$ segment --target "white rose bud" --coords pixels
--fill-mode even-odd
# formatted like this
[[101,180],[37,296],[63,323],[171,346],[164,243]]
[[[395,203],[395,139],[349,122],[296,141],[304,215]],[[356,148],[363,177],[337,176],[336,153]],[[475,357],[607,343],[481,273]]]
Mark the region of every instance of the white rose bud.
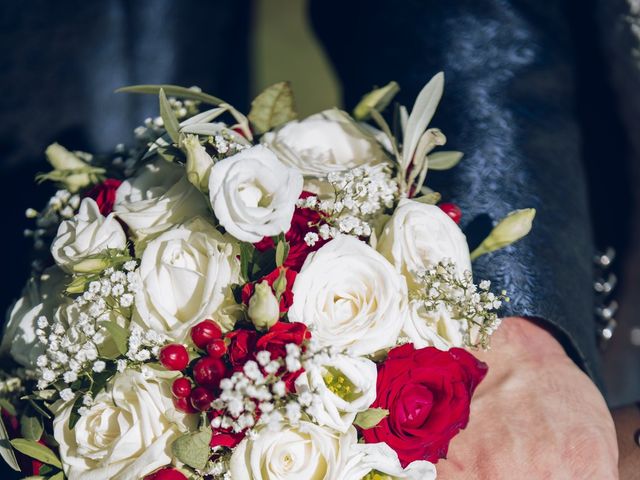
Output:
[[338,110],[328,110],[308,117],[304,120],[289,122],[277,131],[266,133],[262,138],[262,142],[275,152],[282,162],[298,169],[306,177],[321,178],[332,172],[344,171],[366,164],[372,165],[386,161],[386,155],[373,136],[367,133],[347,114]]
[[171,463],[171,444],[180,434],[196,429],[197,416],[178,412],[173,405],[171,391],[172,373],[155,370],[149,379],[141,372],[126,370],[115,375],[96,397],[93,403],[80,418],[73,429],[69,428],[69,419],[74,409],[73,402],[58,402],[54,406],[53,434],[58,443],[65,476],[70,480],[111,480],[140,479],[161,467]]
[[340,235],[309,255],[296,279],[292,289],[294,300],[289,312],[289,320],[304,323],[314,329],[314,337],[320,346],[333,346],[339,349],[349,349],[353,355],[361,356],[373,354],[381,350],[395,345],[406,315],[407,299],[407,286],[405,280],[383,256],[365,243],[351,236]]
[[54,259],[59,266],[69,272],[73,272],[75,266],[88,257],[105,252],[110,249],[121,250],[126,249],[126,236],[121,226],[111,213],[108,217],[102,216],[94,199],[84,198],[81,203],[78,214],[71,219],[61,223],[56,236],[51,246],[51,252]]
[[455,222],[437,206],[427,204],[405,199],[400,202],[398,207],[383,229],[376,247],[378,251],[387,258],[406,279],[410,289],[416,287],[415,273],[436,264],[445,259],[451,259],[455,264],[459,274],[463,274],[465,270],[471,270],[468,247],[465,236]]
[[303,179],[300,172],[281,163],[273,152],[263,146],[258,145],[226,158],[214,164],[209,178],[209,192],[211,204],[215,214],[221,224],[229,234],[242,241],[256,243],[266,236],[274,236],[289,230],[296,203],[302,191]]
[[63,293],[69,279],[59,267],[53,266],[44,271],[41,275],[33,277],[28,281],[22,293],[22,297],[16,301],[7,313],[7,321],[4,327],[4,331],[0,345],[0,355],[10,354],[15,361],[28,368],[35,369],[37,357],[44,353],[44,345],[37,339],[38,320],[42,315],[50,320],[55,309],[63,300]]
[[247,437],[234,449],[230,459],[229,468],[230,477],[234,480],[252,480],[256,479],[267,480],[316,479],[342,479],[346,461],[353,446],[357,444],[357,434],[354,426],[342,434],[306,421],[300,421],[296,427],[285,423],[276,423],[257,428],[253,437]]
[[279,318],[280,312],[279,307],[279,303],[267,281],[263,281],[255,286],[254,292],[249,300],[248,311],[248,315],[252,322],[258,330],[267,330],[276,323]]
[[183,223],[187,219],[199,216],[205,217],[210,215],[205,197],[186,178],[184,168],[160,158],[152,163],[145,164],[135,176],[124,181],[116,192],[114,207],[115,214],[126,223],[137,240],[165,231],[173,226]]
[[212,158],[206,151],[205,147],[201,145],[198,136],[194,135],[187,135],[183,142],[187,155],[186,165],[187,177],[190,183],[204,193],[208,193],[209,189],[208,186],[210,171],[214,163]]

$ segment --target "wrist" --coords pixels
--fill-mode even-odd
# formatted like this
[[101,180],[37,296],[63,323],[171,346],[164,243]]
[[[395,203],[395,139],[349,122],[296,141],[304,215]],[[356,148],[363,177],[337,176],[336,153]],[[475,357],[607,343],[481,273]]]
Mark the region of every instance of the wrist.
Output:
[[538,319],[529,319],[522,317],[506,317],[492,339],[492,349],[496,354],[501,352],[509,356],[517,355],[519,361],[526,359],[538,362],[550,359],[556,361],[560,358],[568,358],[564,349],[548,327]]

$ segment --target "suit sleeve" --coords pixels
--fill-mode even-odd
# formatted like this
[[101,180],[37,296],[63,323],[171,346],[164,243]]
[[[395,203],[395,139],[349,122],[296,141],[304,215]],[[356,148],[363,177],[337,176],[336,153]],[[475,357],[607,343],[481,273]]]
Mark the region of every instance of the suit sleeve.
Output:
[[479,258],[473,266],[476,279],[489,278],[496,288],[506,289],[511,299],[503,312],[504,316],[520,316],[538,319],[546,323],[578,365],[600,384],[593,307],[592,261],[594,249],[585,177],[581,156],[581,135],[574,109],[576,102],[573,47],[563,4],[557,2],[486,0],[355,1],[313,0],[310,7],[312,22],[342,82],[345,105],[349,110],[370,87],[395,80],[401,85],[400,102],[410,107],[421,87],[438,71],[445,71],[445,93],[432,125],[441,128],[448,138],[447,148],[465,152],[464,160],[449,172],[431,172],[426,183],[443,194],[444,199],[458,204],[464,213],[462,225],[473,244],[473,232],[488,215],[495,221],[515,209],[530,207],[538,209],[533,229],[527,238],[503,250]]

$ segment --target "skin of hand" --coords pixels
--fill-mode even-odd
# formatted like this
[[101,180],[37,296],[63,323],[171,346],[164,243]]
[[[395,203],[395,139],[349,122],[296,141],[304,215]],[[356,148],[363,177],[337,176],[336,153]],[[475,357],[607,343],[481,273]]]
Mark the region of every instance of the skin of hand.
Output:
[[568,357],[559,343],[547,330],[533,321],[514,317],[506,318],[493,337],[491,351],[476,352],[476,356],[489,365],[489,373],[477,389],[471,404],[471,414],[468,427],[450,442],[448,458],[438,461],[437,466],[439,480],[487,479],[496,480],[508,479],[601,480],[618,479],[618,448],[613,420],[602,396],[594,384]]
[[616,428],[617,435],[620,454],[619,463],[620,480],[631,480],[636,479],[640,470],[640,447],[634,438],[640,430],[640,409],[636,404],[622,408],[616,409],[612,413]]

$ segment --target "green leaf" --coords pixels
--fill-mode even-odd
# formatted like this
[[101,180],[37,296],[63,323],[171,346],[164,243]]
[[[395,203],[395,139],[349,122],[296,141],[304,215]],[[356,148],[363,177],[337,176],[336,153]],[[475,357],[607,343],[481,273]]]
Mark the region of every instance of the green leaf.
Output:
[[250,281],[249,274],[249,268],[254,256],[255,250],[252,244],[244,242],[240,242],[240,247],[241,273],[243,279],[246,281]]
[[389,411],[385,409],[379,408],[370,408],[365,411],[358,413],[354,421],[355,425],[363,429],[369,429],[374,427],[380,423],[389,413]]
[[173,97],[197,101],[216,106],[227,103],[221,99],[205,93],[195,90],[179,86],[167,84],[148,84],[146,85],[139,85],[123,87],[116,90],[116,93],[126,93],[149,94],[153,94],[158,95],[161,89],[168,95]]
[[172,450],[175,457],[188,466],[202,470],[206,465],[211,455],[211,450],[210,443],[212,435],[211,430],[183,435],[175,440],[172,445]]
[[49,476],[49,480],[64,480],[64,473],[61,471],[50,477]]
[[371,111],[374,110],[381,112],[386,108],[398,92],[399,92],[400,88],[397,82],[391,81],[386,86],[375,89],[363,96],[359,103],[355,107],[353,112],[354,116],[357,120],[366,120],[371,115]]
[[276,264],[277,267],[281,267],[284,263],[288,255],[289,251],[289,244],[282,238],[277,242],[275,258]]
[[5,398],[0,398],[0,407],[6,411],[12,416],[16,416],[16,410],[12,403],[7,399]]
[[273,283],[273,289],[276,297],[279,302],[282,295],[286,290],[287,286],[286,269],[281,269],[279,273],[278,277]]
[[159,95],[160,113],[163,120],[164,126],[167,132],[175,144],[179,143],[179,131],[180,127],[179,122],[166,96],[164,89],[160,88]]
[[253,100],[251,106],[251,110],[248,117],[254,128],[255,133],[261,134],[296,118],[295,103],[293,93],[289,82],[280,82],[268,87]]
[[42,406],[38,405],[38,403],[31,398],[27,398],[27,400],[31,407],[43,417],[48,419],[52,418],[51,414],[45,410]]
[[419,141],[426,129],[434,114],[443,92],[444,84],[444,75],[441,71],[433,77],[425,86],[418,95],[407,121],[404,133],[403,146],[403,155],[401,168],[406,169],[408,168],[412,160]]
[[40,468],[39,474],[44,476],[52,474],[57,471],[59,470],[49,465],[42,464]]
[[128,330],[121,326],[114,320],[106,322],[101,322],[100,325],[104,327],[108,332],[112,341],[120,354],[124,355],[128,350],[128,340],[129,334]]
[[9,437],[1,415],[0,418],[0,455],[9,466],[11,468],[15,471],[20,472],[20,467],[19,467],[15,453],[9,441]]
[[32,415],[23,414],[20,420],[21,434],[25,439],[34,441],[38,441],[41,437],[44,429],[43,427],[42,420],[38,416]]
[[447,170],[453,167],[459,163],[463,156],[463,153],[458,151],[440,151],[428,155],[429,167],[432,170]]
[[52,450],[45,446],[37,442],[22,438],[12,439],[10,443],[14,448],[27,456],[58,468],[63,468],[60,461]]
[[81,393],[76,399],[73,404],[69,418],[69,429],[72,430],[80,419],[80,415],[78,411],[83,404],[83,396]]
[[526,209],[516,210],[510,213],[498,223],[490,233],[474,251],[470,255],[472,261],[480,256],[505,247],[519,240],[528,234],[532,227],[532,223],[536,213],[536,209],[530,208]]
[[434,205],[438,203],[439,202],[441,198],[441,194],[438,192],[433,191],[435,192],[430,192],[423,195],[419,197],[415,197],[411,199],[411,200],[426,204]]

